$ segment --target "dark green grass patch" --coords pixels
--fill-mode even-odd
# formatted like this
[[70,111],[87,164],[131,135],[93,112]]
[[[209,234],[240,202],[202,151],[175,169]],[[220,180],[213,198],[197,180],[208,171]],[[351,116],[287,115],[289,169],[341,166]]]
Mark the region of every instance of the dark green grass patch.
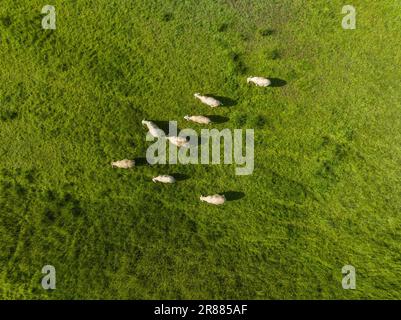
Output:
[[[0,10],[0,298],[55,299],[319,299],[400,298],[401,183],[400,174],[401,140],[400,91],[401,64],[399,5],[389,0],[376,4],[354,1],[358,11],[357,30],[342,30],[341,1],[161,1],[56,1],[57,30],[41,30],[41,2],[3,0]],[[236,177],[234,165],[147,165],[144,159],[148,145],[141,120],[148,119],[163,123],[176,119],[180,128],[194,127],[198,131],[202,127],[190,124],[182,118],[188,114],[204,114],[214,119],[216,129],[255,129],[255,171],[251,176]],[[48,292],[41,288],[42,267],[47,264],[55,265],[57,272],[57,290]],[[348,263],[356,267],[357,290],[343,290],[341,268]],[[194,99],[194,92],[211,94],[225,101],[225,107],[213,111]],[[199,201],[199,195],[225,193],[229,201],[222,207],[209,206]],[[272,88],[260,88],[248,85],[245,78],[252,75],[272,78]],[[154,184],[150,178],[160,174],[177,174],[179,182],[171,186]],[[111,169],[111,160],[136,159],[138,167],[125,171]]]

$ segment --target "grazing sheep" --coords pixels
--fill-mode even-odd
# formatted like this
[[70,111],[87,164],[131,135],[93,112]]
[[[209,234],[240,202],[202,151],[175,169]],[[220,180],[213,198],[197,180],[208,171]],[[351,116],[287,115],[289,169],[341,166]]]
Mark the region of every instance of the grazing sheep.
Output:
[[143,120],[142,123],[143,125],[147,126],[148,129],[150,134],[154,137],[156,138],[161,137],[163,136],[163,132],[156,124],[151,121],[149,121]]
[[267,87],[271,85],[271,81],[269,79],[261,77],[249,77],[247,80],[248,85],[250,83],[256,84],[254,85],[262,87]]
[[200,199],[202,202],[206,202],[210,204],[217,205],[221,205],[225,203],[226,199],[224,195],[220,195],[216,194],[217,195],[207,196],[201,196]]
[[210,124],[212,121],[207,117],[199,115],[200,116],[188,116],[188,115],[183,118],[187,120],[188,121],[190,121],[201,124]]
[[165,175],[162,175],[155,177],[151,180],[156,183],[157,182],[169,184],[175,183],[176,181],[174,177],[173,176]]
[[114,162],[111,163],[113,168],[130,169],[134,167],[135,165],[135,161],[133,160],[128,160],[127,159],[123,160]]
[[174,136],[171,136],[167,137],[167,140],[171,141],[169,142],[179,147],[186,147],[188,146],[188,142],[186,138],[182,137]]
[[196,93],[193,95],[203,103],[213,108],[218,107],[222,105],[224,105],[220,101],[212,97],[203,96],[198,93]]

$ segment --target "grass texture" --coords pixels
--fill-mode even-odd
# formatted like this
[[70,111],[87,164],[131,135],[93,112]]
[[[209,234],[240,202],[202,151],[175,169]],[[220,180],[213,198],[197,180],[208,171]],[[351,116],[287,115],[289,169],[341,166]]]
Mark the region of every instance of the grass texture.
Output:
[[[371,1],[353,0],[357,13],[357,30],[342,30],[342,1],[268,0],[123,0],[53,1],[57,11],[57,30],[43,30],[41,8],[47,4],[37,0],[1,0],[0,14],[0,298],[8,299],[401,299],[401,104],[401,34],[401,4],[393,0]],[[124,159],[143,159],[148,148],[141,119],[160,121],[177,120],[180,128],[203,128],[182,119],[185,114],[219,115],[229,120],[213,126],[219,129],[255,129],[255,171],[251,176],[235,177],[234,165],[141,165],[130,171],[111,169],[110,161]],[[193,99],[194,92],[214,94],[235,101],[232,106],[212,110]],[[199,202],[200,194],[231,193],[244,195],[219,208]],[[42,267],[47,264],[54,265],[57,273],[57,290],[47,292],[41,288]],[[357,290],[343,290],[341,268],[349,263],[357,269]],[[247,86],[246,79],[249,75],[273,77],[277,86],[265,89]],[[178,174],[188,177],[171,186],[153,184],[151,178],[158,174]]]

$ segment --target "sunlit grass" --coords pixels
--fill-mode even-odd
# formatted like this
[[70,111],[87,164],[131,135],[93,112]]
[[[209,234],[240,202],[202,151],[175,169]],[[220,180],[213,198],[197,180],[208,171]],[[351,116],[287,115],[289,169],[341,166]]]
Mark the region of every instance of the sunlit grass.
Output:
[[[358,28],[353,31],[341,29],[341,1],[231,1],[227,0],[183,1],[54,1],[57,11],[57,31],[42,30],[40,10],[44,4],[37,0],[3,1],[0,10],[0,298],[78,299],[82,298],[177,299],[400,298],[401,182],[400,49],[400,6],[389,0],[376,4],[354,1],[358,14]],[[161,121],[177,120],[180,128],[202,128],[184,121],[186,114],[220,115],[229,121],[215,125],[217,129],[255,128],[255,170],[252,176],[235,177],[234,166],[143,166],[128,171],[111,169],[112,160],[144,158],[148,144],[141,119]],[[220,207],[212,207],[199,202],[199,195],[229,192],[243,192],[244,197]],[[234,99],[234,106],[211,110],[193,99],[195,91]],[[57,272],[57,290],[48,293],[40,286],[41,270],[45,264],[55,265]],[[347,291],[341,288],[341,267],[350,263],[357,269],[357,291]],[[179,173],[189,177],[172,186],[153,184],[151,179],[154,175]],[[276,78],[282,86],[258,88],[245,84],[249,75]]]

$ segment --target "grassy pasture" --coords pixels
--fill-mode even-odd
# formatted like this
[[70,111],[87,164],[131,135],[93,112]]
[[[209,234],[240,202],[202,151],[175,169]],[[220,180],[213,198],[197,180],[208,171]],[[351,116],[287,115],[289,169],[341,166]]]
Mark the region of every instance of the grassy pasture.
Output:
[[[57,30],[42,30],[40,10],[46,3],[36,0],[1,0],[0,16],[0,297],[4,299],[291,299],[323,299],[401,298],[401,84],[401,19],[401,5],[393,0],[370,2],[356,0],[352,3],[357,9],[357,30],[341,29],[343,1],[262,0],[123,0],[53,1],[57,11]],[[235,177],[234,165],[140,166],[130,171],[113,170],[109,162],[125,158],[142,159],[148,146],[141,119],[160,121],[177,120],[180,128],[192,127],[199,131],[202,127],[188,124],[182,117],[187,114],[219,115],[229,120],[214,126],[219,129],[255,129],[255,172],[247,177]],[[211,111],[193,98],[195,92],[214,94],[235,101],[233,106]],[[245,196],[220,207],[212,207],[199,202],[200,194],[241,192]],[[42,267],[47,264],[55,265],[57,272],[57,291],[44,291],[40,284]],[[357,290],[343,290],[341,286],[341,268],[348,263],[356,267]],[[263,75],[277,79],[278,86],[266,89],[248,86],[245,80],[248,75]],[[162,173],[179,174],[188,177],[173,186],[154,185],[150,178]]]

